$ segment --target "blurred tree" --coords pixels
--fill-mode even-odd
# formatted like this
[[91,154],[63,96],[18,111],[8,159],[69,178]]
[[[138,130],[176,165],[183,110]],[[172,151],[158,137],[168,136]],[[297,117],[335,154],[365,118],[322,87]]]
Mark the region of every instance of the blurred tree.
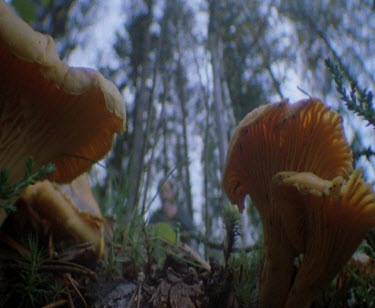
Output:
[[[330,77],[324,66],[324,58],[330,57],[342,67],[345,74],[354,76],[362,82],[370,83],[374,88],[375,84],[374,70],[375,66],[371,59],[375,48],[374,38],[375,25],[373,21],[373,1],[346,1],[338,0],[328,1],[323,0],[314,2],[306,1],[280,1],[279,12],[291,22],[296,36],[294,43],[298,48],[296,52],[296,61],[301,65],[298,71],[311,89],[322,89],[321,93],[324,99],[333,90],[331,86]],[[363,21],[369,21],[365,26]]]
[[[118,35],[115,50],[122,63],[121,68],[126,73],[121,83],[122,88],[129,92],[134,99],[128,106],[128,131],[126,137],[117,139],[113,152],[108,162],[108,166],[121,178],[120,182],[126,187],[126,196],[124,201],[125,215],[140,210],[144,212],[148,207],[148,197],[150,190],[160,178],[168,178],[174,170],[174,184],[178,191],[178,198],[192,218],[193,210],[191,191],[190,175],[188,119],[189,115],[188,109],[190,92],[184,60],[187,45],[183,41],[185,36],[184,31],[189,31],[189,10],[185,8],[183,2],[175,1],[167,1],[163,3],[149,1],[147,2],[135,2],[130,5],[130,9],[133,13],[125,25],[124,32]],[[164,8],[160,16],[155,15],[154,10]]]
[[146,1],[146,6],[138,15],[134,15],[128,26],[129,33],[132,46],[132,51],[130,55],[130,63],[132,68],[131,75],[132,83],[135,89],[134,107],[132,116],[133,122],[132,131],[130,131],[129,162],[126,174],[126,189],[128,196],[126,208],[132,211],[136,208],[140,199],[141,183],[144,175],[143,171],[147,151],[146,147],[150,131],[151,112],[152,104],[154,97],[154,89],[155,80],[152,75],[156,61],[151,58],[152,54],[155,58],[154,50],[155,46],[151,45],[151,24],[153,21],[153,1]]
[[[126,15],[122,30],[117,34],[117,38],[114,44],[114,48],[120,62],[119,67],[114,70],[106,70],[108,78],[117,79],[118,85],[122,91],[127,91],[134,101],[127,100],[127,109],[128,117],[126,134],[117,138],[111,155],[107,161],[107,168],[112,172],[107,174],[106,184],[110,182],[115,178],[117,183],[117,194],[123,194],[117,205],[119,215],[131,219],[131,213],[137,210],[141,196],[142,182],[144,178],[145,158],[148,152],[151,123],[155,121],[153,106],[155,83],[155,61],[157,44],[155,35],[151,31],[151,26],[154,21],[153,11],[154,7],[154,1],[130,1],[123,4],[123,10]],[[116,77],[117,72],[121,72],[120,77]]]
[[217,136],[217,144],[219,155],[218,154],[219,162],[219,169],[224,169],[225,159],[228,144],[228,140],[226,134],[226,129],[228,121],[226,118],[230,104],[227,84],[225,79],[224,64],[224,49],[222,37],[222,33],[220,29],[221,20],[220,15],[220,7],[222,3],[212,0],[209,3],[209,13],[208,38],[208,50],[210,51],[213,83],[213,98],[215,102],[213,110],[215,121],[215,125]]

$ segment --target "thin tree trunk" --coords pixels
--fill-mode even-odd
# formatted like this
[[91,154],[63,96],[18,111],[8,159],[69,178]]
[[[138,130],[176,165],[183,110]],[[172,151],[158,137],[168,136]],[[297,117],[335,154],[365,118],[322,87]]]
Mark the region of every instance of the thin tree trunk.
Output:
[[189,149],[187,127],[187,116],[188,116],[186,108],[186,103],[187,101],[185,93],[185,83],[183,80],[184,76],[182,76],[183,72],[183,69],[180,57],[178,61],[177,78],[177,91],[180,104],[182,119],[181,123],[182,127],[183,162],[184,170],[184,179],[183,183],[186,200],[186,204],[189,216],[193,220],[193,207],[191,187],[190,170]]
[[[142,172],[141,181],[144,182],[143,197],[141,210],[142,216],[145,212],[146,208],[146,204],[148,192],[151,176],[151,166],[154,161],[154,156],[156,147],[153,145],[157,144],[158,133],[159,129],[159,125],[154,126],[156,121],[155,116],[155,110],[152,105],[155,89],[157,77],[157,67],[158,66],[154,65],[152,77],[153,82],[152,87],[150,91],[147,114],[147,121],[145,129],[145,135],[143,147],[143,152],[145,157],[147,149],[152,148],[151,155],[144,172]],[[138,190],[141,191],[141,186]],[[154,127],[153,131],[150,130]],[[164,104],[163,107],[164,110]]]
[[[203,218],[205,229],[205,234],[210,234],[212,225],[211,215],[210,211],[213,211],[210,207],[209,196],[209,155],[208,148],[209,144],[210,116],[209,95],[205,91],[205,87],[203,83],[203,79],[201,75],[200,68],[195,51],[194,53],[194,62],[196,67],[196,71],[199,81],[200,86],[199,89],[200,89],[199,93],[200,99],[204,104],[206,114],[204,127],[203,146],[202,160],[203,174],[203,188],[204,202],[202,206],[201,214]],[[206,243],[204,243],[204,257],[207,258],[208,254],[208,247]],[[207,80],[209,74],[207,72]]]
[[150,49],[150,27],[152,19],[152,0],[148,5],[149,12],[148,13],[148,24],[146,28],[145,38],[144,40],[145,60],[141,68],[141,77],[136,91],[135,100],[134,125],[132,139],[132,146],[130,156],[128,169],[126,178],[127,182],[127,192],[128,198],[126,206],[126,214],[132,213],[136,208],[138,204],[140,196],[141,181],[143,174],[144,160],[146,145],[145,138],[147,138],[147,132],[144,124],[145,116],[152,101],[151,94],[147,87],[147,80],[151,73],[152,68],[152,64],[147,56]]
[[209,37],[208,44],[211,57],[211,61],[213,76],[213,85],[214,107],[214,114],[217,133],[218,141],[220,167],[221,171],[224,167],[228,143],[225,126],[226,128],[225,114],[228,112],[224,109],[227,104],[225,104],[224,89],[225,85],[223,79],[223,44],[220,36],[217,15],[217,9],[218,1],[210,0],[210,14]]

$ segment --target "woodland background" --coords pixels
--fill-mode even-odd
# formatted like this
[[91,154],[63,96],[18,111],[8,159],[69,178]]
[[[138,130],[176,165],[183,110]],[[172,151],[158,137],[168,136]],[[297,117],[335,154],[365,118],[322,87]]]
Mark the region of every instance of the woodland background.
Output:
[[[91,64],[116,84],[123,94],[127,110],[127,132],[116,139],[112,152],[91,173],[91,180],[103,212],[114,217],[118,224],[132,221],[135,216],[146,219],[161,205],[158,192],[162,183],[168,179],[173,183],[178,206],[195,225],[197,245],[205,257],[215,254],[214,243],[221,243],[223,236],[222,211],[227,201],[220,184],[228,142],[235,126],[250,111],[259,105],[289,98],[293,101],[310,96],[318,97],[342,114],[348,139],[354,151],[356,166],[364,166],[364,177],[371,183],[375,182],[374,130],[366,125],[366,121],[348,111],[335,89],[333,78],[323,62],[327,57],[339,64],[345,75],[350,76],[365,88],[375,89],[375,2],[350,0],[289,1],[203,0],[188,1],[178,0],[77,1],[69,0],[14,0],[10,2],[20,15],[38,31],[50,34],[56,40],[61,58],[72,65],[84,65],[90,58]],[[249,206],[242,225],[243,245],[256,243],[261,228],[254,207]]]

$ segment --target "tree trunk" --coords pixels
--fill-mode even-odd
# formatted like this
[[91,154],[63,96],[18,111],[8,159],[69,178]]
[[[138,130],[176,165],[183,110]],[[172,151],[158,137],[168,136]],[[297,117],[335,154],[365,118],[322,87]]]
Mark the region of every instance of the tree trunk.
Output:
[[225,100],[228,99],[225,94],[229,92],[226,88],[226,85],[224,80],[223,55],[223,45],[218,24],[217,9],[218,2],[211,0],[210,3],[210,13],[209,36],[208,44],[211,57],[211,61],[213,77],[214,114],[217,133],[218,140],[220,168],[222,171],[224,167],[228,142],[226,134],[226,128],[227,124],[225,115],[229,112],[224,108],[228,105]]
[[140,71],[140,80],[137,84],[134,106],[135,104],[134,119],[134,124],[132,138],[132,144],[126,178],[127,183],[126,188],[128,197],[126,207],[126,214],[132,213],[137,207],[140,198],[141,182],[143,174],[144,160],[146,145],[145,138],[147,138],[147,134],[145,122],[145,115],[147,112],[152,101],[151,97],[151,93],[147,87],[147,80],[152,72],[152,64],[148,57],[149,51],[151,46],[150,41],[150,27],[152,20],[152,0],[148,4],[148,11],[147,26],[145,27],[144,40],[144,63],[139,67]]
[[189,215],[193,221],[193,209],[191,187],[190,173],[189,166],[190,168],[189,153],[188,137],[187,128],[187,116],[188,116],[186,108],[187,99],[185,93],[185,89],[186,83],[184,82],[183,69],[182,64],[180,59],[178,60],[177,77],[176,75],[177,83],[177,89],[178,97],[180,104],[182,118],[181,119],[182,130],[183,160],[184,171],[183,174],[183,183],[184,191],[186,199],[186,204]]

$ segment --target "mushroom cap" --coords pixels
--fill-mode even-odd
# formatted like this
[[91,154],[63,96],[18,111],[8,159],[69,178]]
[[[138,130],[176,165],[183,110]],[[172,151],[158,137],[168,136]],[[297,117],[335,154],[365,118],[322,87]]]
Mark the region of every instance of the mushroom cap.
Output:
[[277,173],[282,171],[311,172],[324,179],[330,180],[337,176],[345,177],[352,171],[352,155],[343,133],[342,120],[338,113],[332,111],[318,99],[312,98],[292,104],[287,101],[261,106],[252,111],[243,119],[235,130],[230,142],[223,176],[222,185],[231,202],[238,205],[241,211],[243,209],[245,196],[249,194],[261,215],[272,202],[272,177]]
[[[287,171],[277,173],[273,178],[273,185],[272,194],[274,202],[277,203],[277,207],[280,214],[281,223],[286,233],[289,240],[295,251],[295,255],[305,252],[305,236],[306,231],[305,227],[306,211],[302,194],[295,193],[295,189],[298,189],[301,193],[305,192],[319,197],[328,192],[333,182],[322,179],[310,172],[305,172],[299,173],[297,172]],[[342,177],[337,177],[335,181],[342,180]]]
[[288,191],[288,195],[292,198],[299,194],[299,205],[305,209],[303,218],[304,230],[304,257],[287,301],[287,307],[303,306],[309,304],[324,286],[329,283],[348,260],[365,236],[375,225],[375,195],[370,186],[365,183],[361,176],[361,170],[357,169],[346,182],[342,177],[338,177],[329,182],[307,173],[276,175],[275,184]]
[[59,59],[53,39],[34,30],[11,11],[8,5],[0,0],[0,124],[1,128],[0,137],[0,168],[10,169],[10,180],[19,180],[23,176],[26,159],[32,155],[37,168],[49,162],[55,163],[56,169],[50,179],[59,182],[69,182],[89,169],[93,163],[101,159],[111,149],[115,134],[125,131],[126,116],[122,97],[115,85],[106,79],[97,71],[86,68],[70,67]]
[[83,174],[70,183],[66,184],[56,184],[55,186],[76,206],[79,211],[89,213],[98,217],[102,216],[99,206],[92,192],[88,176],[85,174]]
[[103,255],[105,246],[104,241],[104,220],[102,216],[98,205],[91,191],[88,179],[86,174],[79,177],[69,184],[59,184],[53,183],[47,180],[33,184],[24,189],[21,196],[22,203],[16,214],[16,220],[22,225],[21,221],[26,221],[27,225],[31,225],[39,231],[42,227],[45,232],[52,233],[53,239],[62,240],[70,240],[77,244],[87,242],[92,243],[92,250],[97,258]]

